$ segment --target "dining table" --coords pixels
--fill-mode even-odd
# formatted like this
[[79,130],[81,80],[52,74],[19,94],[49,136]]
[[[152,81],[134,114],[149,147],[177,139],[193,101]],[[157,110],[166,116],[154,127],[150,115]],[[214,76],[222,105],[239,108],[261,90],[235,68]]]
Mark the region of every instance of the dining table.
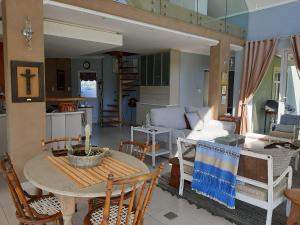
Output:
[[[85,198],[87,199],[106,196],[106,180],[84,187],[79,185],[70,177],[48,159],[52,156],[52,152],[44,151],[39,154],[27,162],[24,167],[24,174],[26,179],[34,186],[46,192],[53,193],[59,200],[61,204],[61,209],[65,225],[72,225],[72,217],[75,212],[76,199],[81,198]],[[145,163],[134,157],[128,154],[114,150],[110,150],[112,160],[121,164],[129,166],[137,170],[132,174],[125,176],[127,178],[133,176],[149,173],[149,169]],[[116,195],[122,191],[117,188],[113,190],[113,195]],[[112,170],[113,176],[115,171],[112,168]]]

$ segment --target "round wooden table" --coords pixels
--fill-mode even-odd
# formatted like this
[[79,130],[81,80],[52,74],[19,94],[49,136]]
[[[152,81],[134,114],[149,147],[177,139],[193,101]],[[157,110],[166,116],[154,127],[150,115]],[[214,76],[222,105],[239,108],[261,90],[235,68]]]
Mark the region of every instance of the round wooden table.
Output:
[[[102,182],[88,187],[83,188],[79,186],[70,178],[62,171],[55,167],[51,162],[47,160],[47,156],[53,155],[47,152],[43,152],[37,156],[27,162],[24,167],[24,174],[27,180],[36,187],[44,191],[53,193],[57,196],[61,203],[62,207],[62,212],[65,225],[72,225],[72,216],[75,212],[75,198],[85,198],[104,197],[106,192],[106,182]],[[145,163],[130,155],[120,152],[116,151],[112,151],[112,158],[123,162],[141,171],[131,176],[138,175],[149,172],[149,170]],[[115,194],[121,191],[119,190],[114,190]]]

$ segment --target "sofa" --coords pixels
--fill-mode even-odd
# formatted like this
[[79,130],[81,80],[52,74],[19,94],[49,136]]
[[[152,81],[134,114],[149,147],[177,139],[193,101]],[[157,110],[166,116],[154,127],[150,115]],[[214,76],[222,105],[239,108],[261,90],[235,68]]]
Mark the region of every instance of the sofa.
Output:
[[206,107],[198,108],[189,106],[187,107],[181,107],[168,107],[155,109],[151,109],[150,114],[150,125],[158,127],[166,127],[172,129],[172,143],[176,145],[176,140],[178,137],[185,138],[193,140],[204,140],[209,141],[213,140],[218,137],[226,136],[235,132],[235,123],[223,121],[213,120],[210,108]]

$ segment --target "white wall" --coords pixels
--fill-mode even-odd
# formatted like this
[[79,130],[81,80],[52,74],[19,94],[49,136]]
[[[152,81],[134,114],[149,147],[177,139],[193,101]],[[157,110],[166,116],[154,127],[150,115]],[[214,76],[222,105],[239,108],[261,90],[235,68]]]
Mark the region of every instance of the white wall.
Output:
[[205,73],[204,70],[209,68],[209,56],[195,54],[189,53],[185,53],[181,53],[180,74],[180,105],[185,106],[189,105],[192,106],[199,107],[203,106],[204,84],[205,86],[204,77]]

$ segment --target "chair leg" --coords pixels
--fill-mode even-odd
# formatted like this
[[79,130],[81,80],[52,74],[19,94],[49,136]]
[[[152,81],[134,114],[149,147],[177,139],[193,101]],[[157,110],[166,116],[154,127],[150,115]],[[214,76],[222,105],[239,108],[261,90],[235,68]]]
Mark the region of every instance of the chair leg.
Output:
[[272,210],[271,208],[267,210],[267,212],[266,225],[271,225],[272,223],[272,218],[273,208]]
[[63,218],[60,218],[59,221],[59,225],[64,225],[64,223]]
[[294,167],[295,171],[298,171],[299,165],[299,156],[300,158],[299,154],[297,154],[295,159],[295,163]]
[[180,197],[181,196],[183,195],[184,183],[184,179],[180,179],[179,193]]
[[286,205],[286,216],[289,217],[291,210],[291,201],[287,200]]

